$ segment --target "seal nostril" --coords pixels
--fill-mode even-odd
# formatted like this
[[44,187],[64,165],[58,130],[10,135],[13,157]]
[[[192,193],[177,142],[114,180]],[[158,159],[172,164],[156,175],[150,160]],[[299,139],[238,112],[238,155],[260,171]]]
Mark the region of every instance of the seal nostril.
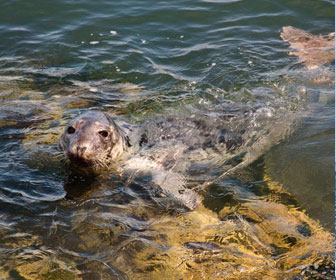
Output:
[[108,136],[108,132],[105,130],[101,130],[103,131],[99,131],[98,133],[105,138]]
[[87,148],[85,147],[78,147],[80,146],[76,147],[76,150],[77,156],[82,157]]
[[69,126],[67,130],[68,134],[72,134],[76,131],[74,127],[70,126],[70,128]]

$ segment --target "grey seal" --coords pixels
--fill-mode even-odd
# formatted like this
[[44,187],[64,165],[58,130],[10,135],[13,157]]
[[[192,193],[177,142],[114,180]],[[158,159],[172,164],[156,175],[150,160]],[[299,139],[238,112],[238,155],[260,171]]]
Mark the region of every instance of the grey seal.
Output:
[[[162,191],[161,196],[172,196],[190,209],[194,209],[198,204],[200,199],[196,193],[186,186],[188,170],[203,169],[209,165],[208,158],[214,159],[214,155],[217,155],[217,160],[221,162],[225,153],[231,154],[243,144],[243,140],[240,134],[215,125],[199,118],[170,116],[152,119],[140,124],[131,124],[116,120],[106,113],[98,111],[88,111],[69,122],[60,139],[58,145],[60,149],[71,163],[81,168],[90,168],[94,170],[111,166],[133,176],[150,176],[153,183]],[[153,188],[156,193],[158,188]]]
[[[173,126],[166,127],[164,131],[157,128],[162,125],[160,120],[154,126],[149,122],[142,127],[121,122],[117,123],[111,116],[106,113],[98,111],[90,111],[78,116],[69,122],[64,131],[59,141],[58,146],[70,162],[80,168],[88,168],[92,171],[96,172],[103,168],[109,168],[109,166],[131,175],[131,177],[144,176],[150,176],[153,183],[156,187],[151,189],[155,194],[159,194],[159,197],[172,197],[188,208],[195,209],[199,203],[200,199],[196,193],[186,187],[186,181],[184,176],[172,167],[178,162],[174,161],[170,149],[162,146],[162,141],[169,140],[172,135]],[[180,138],[176,134],[175,139]]]
[[[72,162],[84,166],[105,166],[111,163],[126,159],[133,155],[133,160],[139,157],[143,157],[144,162],[149,159],[154,160],[158,166],[162,165],[163,169],[172,169],[172,166],[182,163],[181,158],[182,155],[191,160],[190,154],[195,153],[198,155],[199,150],[208,151],[216,151],[216,153],[232,153],[240,147],[244,141],[241,135],[241,131],[234,131],[215,124],[210,121],[206,121],[198,118],[170,116],[152,119],[145,122],[140,125],[134,125],[119,121],[117,123],[109,114],[98,111],[88,111],[69,122],[60,139],[58,145],[65,155]],[[179,169],[175,166],[174,170]]]
[[[88,111],[69,122],[59,141],[59,147],[69,161],[77,166],[96,170],[113,167],[113,169],[129,175],[133,178],[140,176],[149,177],[151,182],[155,187],[151,189],[156,193],[159,188],[162,196],[169,196],[179,201],[190,209],[195,209],[201,200],[195,191],[198,189],[188,183],[198,178],[202,181],[205,177],[208,183],[215,178],[219,178],[216,170],[224,171],[221,176],[227,176],[229,170],[234,170],[250,163],[258,157],[277,139],[287,132],[293,116],[283,108],[274,113],[274,109],[267,107],[263,104],[250,106],[231,101],[222,101],[212,113],[203,113],[194,109],[192,114],[167,115],[157,116],[138,124],[133,124],[123,121],[119,118],[112,118],[109,114],[98,111]],[[204,187],[198,186],[199,191]]]

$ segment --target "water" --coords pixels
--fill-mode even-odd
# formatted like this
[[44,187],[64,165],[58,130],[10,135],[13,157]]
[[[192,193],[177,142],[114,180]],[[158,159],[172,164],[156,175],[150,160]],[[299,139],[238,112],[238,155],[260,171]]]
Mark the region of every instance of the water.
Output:
[[[288,56],[288,45],[279,38],[281,26],[291,25],[316,34],[327,34],[334,30],[334,1],[167,1],[47,1],[13,1],[0,1],[0,101],[0,279],[191,279],[283,279],[297,276],[310,278],[312,269],[332,279],[333,274],[327,266],[332,267],[334,220],[334,102],[333,65],[326,66],[319,72],[308,73],[295,57]],[[200,193],[204,200],[200,208],[190,212],[177,211],[157,204],[145,190],[146,180],[129,181],[117,174],[107,174],[98,178],[69,178],[58,156],[56,144],[68,120],[86,109],[99,109],[137,123],[167,112],[178,112],[183,107],[203,109],[216,108],[224,98],[251,105],[271,98],[270,106],[275,106],[283,95],[287,107],[295,107],[296,119],[288,134],[268,144],[273,148],[252,164],[228,178],[222,178]],[[197,185],[213,179],[224,171],[219,168],[198,176],[191,184]],[[307,90],[308,100],[304,108],[296,106],[295,97],[303,87]]]

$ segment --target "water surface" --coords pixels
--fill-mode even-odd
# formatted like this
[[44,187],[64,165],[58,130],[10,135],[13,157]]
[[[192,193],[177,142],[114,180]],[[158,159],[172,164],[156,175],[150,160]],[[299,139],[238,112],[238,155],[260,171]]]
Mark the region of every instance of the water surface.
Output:
[[[334,30],[334,1],[227,1],[223,0],[185,1],[69,1],[14,1],[0,1],[0,173],[0,279],[169,279],[245,279],[249,277],[275,279],[292,279],[296,276],[310,278],[314,270],[332,279],[334,216],[334,65],[328,65],[319,71],[309,72],[293,57],[288,55],[288,45],[278,37],[282,26],[291,25],[316,34],[328,34]],[[182,212],[156,204],[144,189],[148,182],[140,180],[128,183],[126,178],[113,174],[96,178],[69,178],[59,158],[56,144],[67,122],[80,112],[90,109],[102,110],[135,122],[140,122],[158,114],[180,111],[185,106],[210,109],[219,105],[219,100],[229,99],[246,104],[268,100],[286,100],[287,108],[295,107],[298,113],[289,134],[270,144],[272,149],[243,171],[218,181],[201,193],[204,199],[203,205],[194,212]],[[304,109],[296,107],[295,98],[303,88],[308,92]],[[222,171],[217,170],[193,183],[200,184]]]

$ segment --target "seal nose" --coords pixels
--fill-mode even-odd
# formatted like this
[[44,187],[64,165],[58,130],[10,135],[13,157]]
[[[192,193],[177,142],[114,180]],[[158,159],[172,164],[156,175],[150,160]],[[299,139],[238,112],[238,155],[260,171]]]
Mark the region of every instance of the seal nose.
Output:
[[84,154],[87,148],[86,147],[82,147],[78,146],[76,148],[76,152],[78,157],[83,157]]
[[77,150],[77,154],[79,157],[83,157],[84,153],[86,149],[86,147],[77,147],[76,152]]
[[80,159],[85,159],[86,155],[85,157],[85,152],[87,149],[87,147],[83,146],[76,145],[70,150],[72,150],[71,155],[72,153],[72,157]]

